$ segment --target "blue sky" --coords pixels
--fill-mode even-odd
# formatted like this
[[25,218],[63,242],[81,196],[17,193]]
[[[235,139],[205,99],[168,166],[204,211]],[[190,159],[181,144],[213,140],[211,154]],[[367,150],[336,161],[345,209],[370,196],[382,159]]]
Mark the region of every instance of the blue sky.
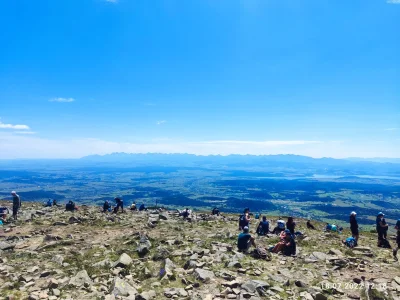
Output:
[[79,157],[90,154],[102,154],[120,151],[133,152],[185,152],[199,154],[266,154],[289,153],[323,157],[400,157],[400,0],[315,1],[265,0],[197,0],[185,1],[163,0],[70,0],[48,1],[47,0],[0,1],[0,158],[34,158]]

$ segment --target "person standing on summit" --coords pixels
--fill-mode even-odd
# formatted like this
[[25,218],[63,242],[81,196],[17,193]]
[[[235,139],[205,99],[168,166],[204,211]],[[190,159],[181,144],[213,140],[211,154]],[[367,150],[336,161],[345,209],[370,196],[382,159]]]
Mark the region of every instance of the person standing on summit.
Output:
[[114,212],[117,213],[119,209],[120,206],[121,208],[122,213],[124,212],[124,208],[123,204],[124,205],[122,197],[117,197],[114,199],[116,203],[116,207],[114,208]]
[[13,198],[13,216],[14,220],[17,220],[17,215],[19,210],[21,206],[21,201],[19,195],[14,191],[12,191],[11,194]]
[[352,211],[350,215],[350,228],[352,233],[352,237],[358,242],[359,237],[359,233],[358,224],[356,217],[356,212]]

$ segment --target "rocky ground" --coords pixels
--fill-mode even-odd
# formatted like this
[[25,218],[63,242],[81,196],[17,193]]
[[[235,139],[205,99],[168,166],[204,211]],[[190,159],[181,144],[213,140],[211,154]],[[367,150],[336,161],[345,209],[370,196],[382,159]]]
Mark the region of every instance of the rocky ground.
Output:
[[[175,211],[126,212],[118,215],[101,213],[99,207],[82,207],[78,213],[65,212],[61,207],[44,208],[34,203],[24,203],[20,218],[16,223],[5,224],[0,231],[0,299],[167,299],[294,299],[400,299],[400,264],[394,260],[390,250],[376,247],[376,236],[372,233],[362,233],[359,248],[347,249],[340,241],[349,235],[347,230],[342,235],[322,232],[323,224],[316,223],[320,230],[307,232],[304,220],[296,220],[300,231],[305,232],[305,238],[298,240],[298,253],[296,258],[273,254],[269,260],[262,260],[236,252],[237,226],[237,216],[214,217],[203,214],[196,214],[191,222],[183,221]],[[257,237],[256,243],[267,248],[278,241],[277,236]],[[254,221],[251,228],[254,233],[256,225]]]

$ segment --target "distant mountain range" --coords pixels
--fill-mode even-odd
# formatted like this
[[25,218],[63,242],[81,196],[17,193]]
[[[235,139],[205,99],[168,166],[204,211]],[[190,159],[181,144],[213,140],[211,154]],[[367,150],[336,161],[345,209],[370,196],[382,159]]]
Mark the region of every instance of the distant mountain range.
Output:
[[322,158],[314,158],[306,156],[288,154],[276,155],[229,155],[225,156],[219,155],[210,155],[206,156],[190,154],[165,154],[157,153],[133,154],[121,152],[122,153],[115,153],[104,155],[92,155],[81,158],[81,160],[90,161],[105,162],[142,161],[157,161],[196,162],[213,162],[234,163],[245,162],[249,163],[253,162],[283,162],[306,163],[340,164],[350,164],[354,162],[392,163],[395,164],[400,164],[400,158],[354,158],[338,159],[326,157]]
[[344,176],[370,175],[379,176],[400,176],[400,159],[378,158],[369,159],[355,158],[344,159],[324,158],[315,158],[297,155],[232,155],[224,156],[220,155],[200,156],[189,154],[167,154],[153,153],[143,154],[114,153],[106,155],[91,155],[79,159],[35,160],[0,160],[0,169],[40,170],[63,169],[68,168],[73,169],[92,168],[96,170],[100,168],[117,169],[160,167],[172,167],[176,169],[193,168],[211,169],[224,171],[235,170],[242,170],[246,172],[262,172],[260,173],[270,172],[274,174],[290,174],[294,176],[297,174],[310,175],[314,174]]

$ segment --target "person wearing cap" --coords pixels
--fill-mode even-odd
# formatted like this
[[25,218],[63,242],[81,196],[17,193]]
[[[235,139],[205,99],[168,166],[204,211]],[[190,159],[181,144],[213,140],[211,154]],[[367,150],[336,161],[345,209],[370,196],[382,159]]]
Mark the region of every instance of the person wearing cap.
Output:
[[21,200],[18,194],[14,191],[12,191],[11,194],[13,198],[13,216],[14,220],[17,220],[17,215],[19,210],[21,206]]
[[356,212],[352,211],[350,215],[350,228],[352,233],[352,237],[358,242],[359,236],[358,221],[357,223],[356,214],[357,216]]
[[396,225],[395,224],[395,228],[397,232],[396,240],[397,246],[397,247],[393,249],[393,255],[396,261],[397,259],[398,261],[397,257],[397,253],[400,248],[400,219],[398,219]]
[[388,225],[385,220],[384,215],[382,212],[379,212],[376,219],[376,228],[378,235],[378,247],[379,247],[383,244],[383,240],[386,240],[387,238]]
[[251,245],[256,248],[255,239],[251,235],[249,232],[249,227],[245,226],[243,229],[243,232],[239,234],[238,239],[238,248],[239,252],[247,252]]

